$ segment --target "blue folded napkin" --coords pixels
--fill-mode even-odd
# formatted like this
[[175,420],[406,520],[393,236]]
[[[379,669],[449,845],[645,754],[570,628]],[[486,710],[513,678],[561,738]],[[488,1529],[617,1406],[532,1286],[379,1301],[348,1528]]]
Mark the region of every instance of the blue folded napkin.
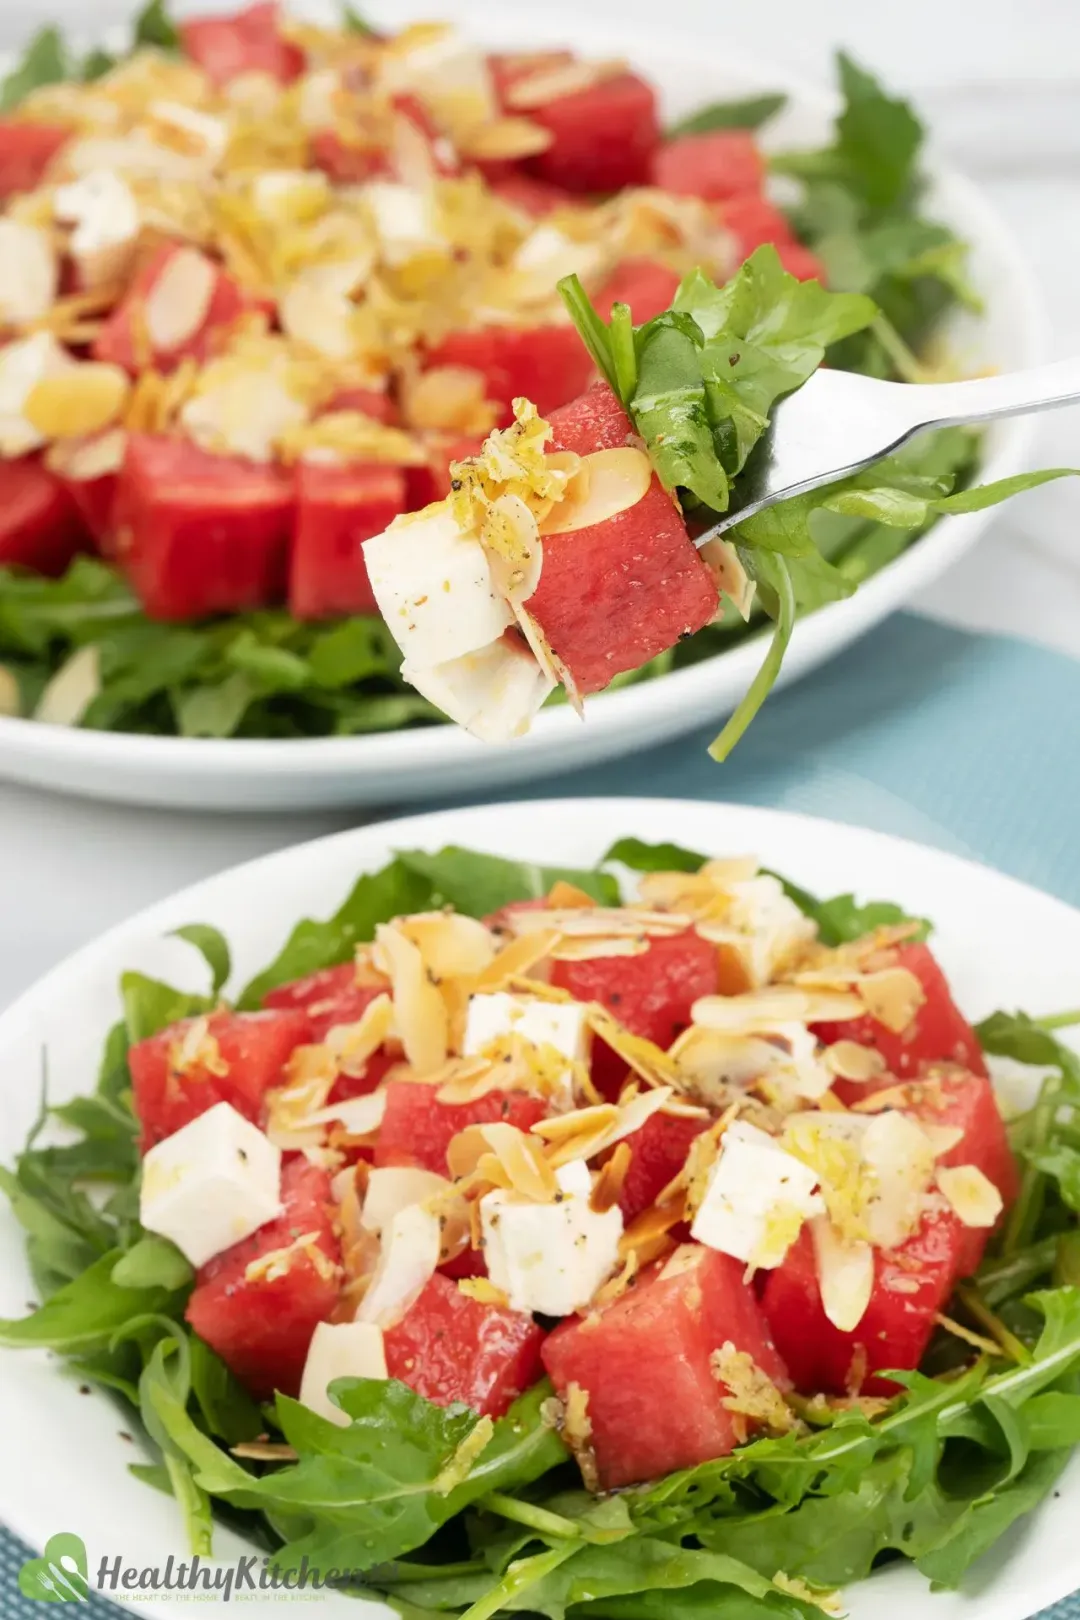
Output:
[[[1080,837],[1077,832],[1080,787],[1080,662],[1015,639],[969,634],[911,614],[897,614],[828,666],[771,700],[729,763],[717,766],[705,753],[711,734],[703,732],[627,759],[555,778],[519,791],[520,798],[651,793],[669,797],[752,803],[789,809],[870,827],[976,858],[1080,905]],[[18,1592],[18,1572],[31,1550],[0,1529],[0,1620],[30,1620],[36,1607]],[[1079,1593],[1046,1611],[1040,1620],[1080,1620]],[[117,1620],[117,1607],[92,1597],[82,1612],[99,1620]]]

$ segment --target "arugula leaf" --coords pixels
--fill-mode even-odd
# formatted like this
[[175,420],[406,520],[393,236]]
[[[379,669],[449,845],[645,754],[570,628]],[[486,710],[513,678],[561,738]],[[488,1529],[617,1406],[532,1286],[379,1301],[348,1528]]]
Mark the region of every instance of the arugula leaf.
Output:
[[203,1340],[192,1334],[188,1346],[191,1393],[208,1431],[229,1446],[253,1439],[265,1428],[261,1410],[227,1367]]
[[696,873],[709,858],[671,843],[651,844],[636,838],[617,839],[602,858],[601,865],[617,862],[639,872],[676,871]]
[[667,489],[686,488],[704,505],[720,512],[728,506],[728,479],[716,451],[711,420],[707,407],[701,353],[701,333],[691,318],[669,310],[635,333],[637,356],[636,390],[628,403],[636,429],[645,440],[656,471]]
[[837,156],[849,181],[857,185],[871,209],[886,209],[896,205],[908,194],[915,181],[917,160],[923,144],[924,129],[907,102],[890,97],[872,75],[859,67],[842,51],[837,56],[841,89],[846,104],[837,121]]
[[151,1354],[139,1381],[139,1406],[144,1425],[149,1436],[159,1448],[172,1492],[183,1512],[191,1552],[200,1556],[211,1556],[213,1525],[209,1496],[196,1482],[190,1461],[176,1444],[158,1414],[157,1399],[159,1392],[167,1392],[168,1399],[185,1407],[190,1394],[191,1378],[187,1335],[178,1328],[174,1333],[161,1339]]
[[397,916],[424,909],[431,903],[431,885],[427,878],[396,859],[377,873],[362,875],[335,914],[324,921],[308,919],[297,924],[276,958],[245,987],[236,1003],[241,1011],[259,1007],[267,993],[281,984],[348,960],[358,944],[373,938],[376,925]]
[[194,1280],[194,1270],[183,1254],[167,1239],[151,1234],[142,1238],[117,1261],[111,1273],[111,1280],[117,1287],[143,1290],[161,1287],[171,1292],[186,1288]]
[[231,970],[231,958],[228,943],[220,931],[211,925],[194,923],[173,930],[174,936],[182,939],[194,946],[205,959],[212,975],[212,991],[216,994],[228,980]]
[[61,82],[69,76],[69,68],[67,54],[62,36],[56,26],[46,26],[32,37],[19,63],[0,84],[0,112],[9,111],[25,99],[32,91],[50,84]]
[[557,289],[585,346],[598,369],[614,391],[618,393],[617,380],[607,327],[595,310],[577,275],[571,274],[557,282]]
[[79,76],[82,82],[87,83],[95,82],[115,67],[118,59],[111,53],[100,48],[95,48],[84,57],[79,68]]
[[140,1287],[124,1287],[113,1279],[113,1269],[123,1258],[122,1250],[111,1250],[98,1258],[25,1319],[0,1321],[0,1344],[10,1347],[42,1347],[68,1354],[108,1348],[117,1332],[126,1328],[133,1318],[167,1313],[176,1303],[177,1289],[158,1282]]
[[669,140],[684,135],[706,133],[720,129],[739,129],[756,130],[784,109],[789,99],[785,93],[769,92],[754,96],[712,103],[672,125],[666,133]]
[[214,998],[187,993],[134,971],[128,971],[121,976],[120,984],[128,1041],[135,1044],[155,1034],[175,1022],[214,1010]]
[[577,886],[602,905],[616,905],[620,902],[617,881],[603,871],[541,866],[478,853],[452,845],[432,854],[419,851],[398,851],[398,860],[410,872],[430,885],[430,903],[436,906],[448,905],[473,917],[484,917],[515,901],[543,898],[559,880]]
[[152,46],[169,51],[179,49],[181,42],[179,30],[168,15],[165,0],[150,0],[137,16],[133,26],[133,43],[135,47]]
[[376,31],[352,5],[345,3],[342,9],[342,23],[346,31],[367,36],[376,36]]

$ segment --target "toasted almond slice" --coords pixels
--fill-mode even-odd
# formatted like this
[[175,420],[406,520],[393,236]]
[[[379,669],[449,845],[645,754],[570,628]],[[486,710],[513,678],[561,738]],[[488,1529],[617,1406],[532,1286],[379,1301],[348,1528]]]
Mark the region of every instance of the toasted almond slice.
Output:
[[632,1254],[636,1255],[639,1265],[644,1265],[657,1256],[665,1244],[674,1246],[667,1235],[686,1218],[685,1200],[677,1198],[666,1204],[654,1204],[637,1216],[625,1230],[619,1244],[619,1255],[623,1259]]
[[818,1216],[810,1224],[814,1247],[823,1309],[830,1322],[842,1332],[853,1332],[865,1314],[873,1288],[874,1272],[874,1257],[871,1245],[864,1241],[845,1242],[833,1226],[828,1216]]
[[605,1103],[538,1121],[531,1128],[531,1132],[546,1142],[557,1143],[573,1137],[608,1128],[616,1124],[619,1118],[619,1109],[615,1104]]
[[649,941],[646,937],[609,939],[563,939],[550,950],[550,956],[553,961],[584,961],[614,957],[633,957],[648,953]]
[[596,1213],[603,1213],[618,1203],[632,1160],[632,1149],[624,1139],[616,1147],[613,1154],[600,1169],[590,1197],[590,1206]]
[[507,1310],[509,1304],[506,1294],[484,1276],[459,1279],[457,1286],[460,1293],[480,1303]]
[[962,1127],[955,1125],[940,1125],[921,1120],[920,1124],[924,1134],[930,1143],[935,1157],[940,1157],[950,1151],[963,1140],[965,1134]]
[[865,1082],[877,1079],[886,1072],[885,1059],[876,1050],[850,1040],[841,1040],[828,1047],[822,1056],[828,1069],[839,1078],[855,1082]]
[[594,906],[589,908],[519,910],[510,914],[506,922],[515,934],[525,934],[544,929],[553,929],[565,936],[617,937],[625,935],[652,934],[663,936],[682,932],[692,924],[692,919],[679,914],[628,907],[621,908]]
[[602,523],[637,505],[650,489],[653,475],[651,462],[642,450],[627,446],[597,451],[583,458],[583,466],[588,475],[581,498],[576,498],[577,482],[570,485],[567,498],[555,504],[540,524],[541,536],[573,532]]
[[446,1006],[437,986],[429,981],[420,948],[395,925],[379,924],[376,930],[376,946],[382,956],[391,981],[395,1021],[408,1061],[419,1076],[437,1071],[446,1062],[449,1034],[449,1021]]
[[482,973],[492,963],[495,956],[495,940],[490,930],[481,921],[457,912],[432,912],[415,914],[398,920],[396,925],[420,950],[425,966],[437,980],[453,977],[472,977]]
[[73,653],[47,683],[36,707],[33,717],[38,723],[77,727],[101,689],[100,652],[98,645],[90,642]]
[[937,1186],[963,1225],[973,1228],[992,1228],[1003,1210],[1003,1201],[999,1190],[978,1167],[968,1164],[957,1166],[939,1168],[937,1172]]
[[168,261],[145,298],[144,315],[146,329],[152,349],[165,354],[174,351],[195,336],[205,322],[217,281],[217,271],[211,261],[199,250],[183,246]]
[[404,402],[407,419],[411,426],[420,430],[449,432],[464,435],[488,433],[494,422],[498,409],[487,400],[485,376],[475,369],[458,365],[435,366],[423,372],[406,388]]
[[504,97],[507,106],[516,111],[525,111],[544,106],[548,103],[590,88],[606,79],[626,70],[622,61],[589,61],[581,60],[544,67],[510,85]]
[[86,362],[61,375],[42,378],[30,391],[23,405],[23,414],[35,429],[46,438],[81,438],[97,433],[113,424],[123,411],[130,389],[128,375],[118,366],[101,362]]
[[[691,1015],[695,1025],[729,1034],[766,1033],[780,1023],[800,1023],[839,1022],[859,1017],[866,1007],[860,996],[843,993],[811,992],[793,985],[773,985],[741,995],[703,997],[693,1004]],[[708,938],[710,931],[707,925],[699,925],[698,932]]]
[[869,974],[859,980],[856,988],[869,1013],[893,1033],[902,1033],[909,1028],[926,999],[925,991],[915,974],[903,967],[893,967]]
[[718,536],[699,547],[699,554],[713,576],[719,591],[728,597],[744,621],[749,620],[756,593],[756,584],[743,565],[734,546],[722,536]]
[[127,441],[125,432],[120,428],[112,428],[101,434],[84,439],[63,439],[51,445],[45,456],[46,466],[72,481],[91,481],[119,470],[123,462]]
[[19,682],[11,670],[4,665],[0,665],[0,717],[18,717],[21,713],[21,696]]
[[555,139],[553,133],[542,125],[522,117],[503,117],[475,127],[465,132],[459,137],[458,146],[463,156],[476,160],[518,160],[537,155],[549,149]]
[[547,897],[547,905],[553,909],[576,909],[591,910],[598,904],[593,897],[575,885],[559,878],[552,887]]

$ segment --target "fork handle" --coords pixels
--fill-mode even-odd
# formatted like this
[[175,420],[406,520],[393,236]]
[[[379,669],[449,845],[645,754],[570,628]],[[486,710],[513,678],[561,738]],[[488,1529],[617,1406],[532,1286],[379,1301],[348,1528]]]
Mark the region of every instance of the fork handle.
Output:
[[1080,356],[1016,372],[943,384],[893,384],[896,403],[901,403],[910,422],[909,431],[930,427],[961,425],[1065,405],[1080,399]]

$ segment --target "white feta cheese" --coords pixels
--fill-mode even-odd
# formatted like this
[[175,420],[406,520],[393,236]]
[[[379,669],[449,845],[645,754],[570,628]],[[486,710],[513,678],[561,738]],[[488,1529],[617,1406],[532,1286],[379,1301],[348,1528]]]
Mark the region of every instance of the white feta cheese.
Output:
[[361,1215],[362,1224],[370,1230],[380,1234],[389,1226],[398,1212],[412,1205],[420,1204],[448,1190],[450,1183],[446,1178],[425,1169],[405,1166],[374,1168],[369,1173]]
[[815,926],[785,893],[779,880],[769,875],[760,875],[726,885],[730,905],[721,923],[704,925],[701,930],[706,937],[732,946],[740,956],[752,989],[768,984],[804,945],[814,938]]
[[249,370],[225,369],[204,384],[203,390],[188,399],[179,415],[186,432],[202,447],[216,453],[225,452],[265,464],[273,460],[276,441],[290,430],[301,427],[308,420],[309,408],[292,394],[282,379],[253,367]]
[[476,536],[460,528],[450,512],[445,508],[396,520],[381,534],[363,542],[363,552],[376,602],[407,663],[414,671],[427,670],[491,645],[513,621],[513,613],[495,585],[484,549]]
[[424,191],[398,182],[381,180],[367,183],[362,189],[361,195],[367,207],[385,261],[392,265],[400,265],[422,253],[444,251],[448,244],[439,229],[433,200]]
[[56,220],[74,227],[68,243],[84,285],[95,286],[122,272],[135,248],[140,228],[139,208],[132,190],[120,175],[109,169],[93,169],[80,178],[58,188],[54,194],[53,207]]
[[563,1196],[560,1201],[545,1204],[522,1201],[509,1192],[494,1191],[485,1195],[480,1204],[485,1257],[491,1282],[504,1292],[512,1309],[560,1317],[586,1307],[617,1265],[623,1218],[618,1206],[599,1214],[589,1207],[591,1182],[586,1164],[577,1160],[555,1172]]
[[23,408],[35,385],[44,379],[72,369],[75,363],[50,332],[40,332],[0,347],[0,456],[16,457],[38,448],[45,442],[45,437],[23,416]]
[[483,742],[506,742],[524,734],[556,683],[529,651],[501,637],[488,646],[431,667],[419,667],[406,661],[401,668],[402,677],[455,723]]
[[146,1229],[169,1238],[196,1267],[245,1238],[282,1213],[280,1194],[280,1150],[227,1102],[217,1104],[150,1149],[143,1160],[139,1218]]
[[47,313],[56,297],[59,276],[57,257],[50,237],[46,231],[14,219],[0,217],[0,264],[3,268],[0,278],[0,325],[19,326],[38,319]]
[[343,1427],[350,1424],[349,1416],[330,1400],[328,1386],[336,1379],[348,1377],[385,1380],[388,1376],[382,1330],[375,1323],[355,1321],[339,1323],[318,1323],[312,1338],[303,1371],[299,1395],[300,1403],[329,1421]]
[[357,1312],[357,1320],[377,1323],[382,1327],[391,1326],[405,1315],[437,1269],[441,1248],[441,1231],[438,1218],[421,1204],[413,1203],[398,1210],[383,1231],[380,1256],[372,1280]]
[[824,1211],[823,1199],[816,1191],[818,1176],[814,1170],[780,1148],[765,1131],[738,1121],[724,1133],[719,1154],[691,1228],[693,1240],[767,1270],[780,1264],[805,1220]]
[[462,1050],[464,1056],[478,1055],[490,1044],[509,1034],[516,1033],[536,1045],[547,1045],[554,1048],[570,1062],[584,1062],[588,1054],[587,1008],[578,1003],[555,1003],[501,992],[474,994],[468,1004]]

